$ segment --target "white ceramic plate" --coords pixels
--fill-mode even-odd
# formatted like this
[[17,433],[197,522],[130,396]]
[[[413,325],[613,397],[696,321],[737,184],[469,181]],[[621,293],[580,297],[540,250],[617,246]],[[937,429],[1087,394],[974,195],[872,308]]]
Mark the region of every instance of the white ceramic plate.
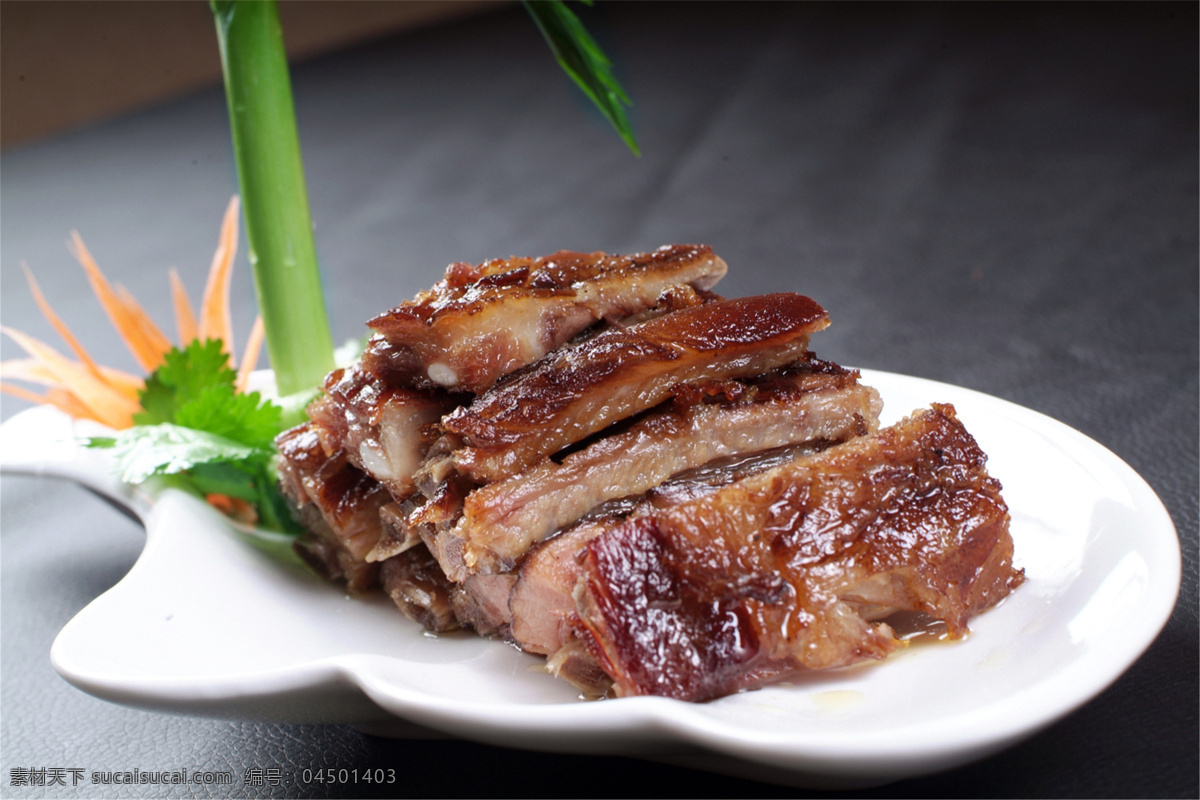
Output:
[[1028,579],[1005,603],[975,619],[965,641],[911,646],[883,663],[812,675],[791,683],[697,705],[652,697],[582,702],[571,687],[541,672],[539,660],[501,643],[464,635],[427,636],[387,603],[352,600],[279,554],[287,550],[275,539],[238,532],[202,502],[173,490],[155,494],[122,486],[111,478],[102,453],[78,449],[72,439],[89,431],[50,409],[31,409],[2,426],[3,470],[70,477],[132,508],[145,522],[148,543],[127,577],[80,612],[60,633],[50,653],[54,666],[72,685],[120,704],[211,716],[356,723],[370,731],[394,735],[450,735],[507,746],[553,751],[635,755],[809,787],[865,786],[941,770],[987,755],[1055,721],[1102,691],[1139,657],[1165,624],[1179,591],[1180,555],[1175,529],[1157,496],[1131,468],[1093,440],[1043,415],[974,391],[893,374],[864,370],[864,381],[881,390],[887,423],[931,402],[951,402],[989,456],[989,470],[1002,481],[1011,512],[1017,562]]

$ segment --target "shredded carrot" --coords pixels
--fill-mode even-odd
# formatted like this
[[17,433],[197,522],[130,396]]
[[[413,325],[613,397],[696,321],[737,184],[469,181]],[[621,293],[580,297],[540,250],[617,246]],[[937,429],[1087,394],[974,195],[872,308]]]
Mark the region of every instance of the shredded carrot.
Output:
[[124,428],[132,425],[132,417],[140,409],[137,401],[124,396],[102,380],[96,378],[82,365],[70,361],[49,346],[16,330],[4,327],[2,331],[10,337],[32,357],[42,363],[53,376],[57,385],[67,390],[89,409],[96,418],[114,428]]
[[[23,265],[31,293],[40,311],[78,359],[73,361],[41,341],[16,330],[0,327],[31,357],[0,362],[0,391],[36,403],[54,405],[73,417],[92,419],[116,428],[130,427],[139,408],[144,379],[124,371],[97,364],[49,303],[27,266]],[[236,369],[229,301],[232,268],[237,252],[239,197],[232,196],[222,222],[218,246],[213,258],[199,312],[194,312],[182,280],[173,268],[170,272],[172,299],[181,348],[198,339],[219,338],[232,368]],[[125,286],[110,284],[76,231],[72,231],[69,249],[81,265],[96,296],[120,336],[142,369],[149,373],[158,367],[172,344]],[[245,347],[234,387],[243,393],[259,357],[264,337],[262,317],[256,320]],[[16,380],[49,386],[44,395],[6,382]],[[233,513],[245,513],[242,502],[229,498]]]
[[[143,370],[150,372],[156,368],[164,352],[158,340],[167,340],[149,318],[137,319],[137,315],[145,316],[139,306],[134,311],[126,305],[112,288],[87,249],[78,233],[72,230],[72,253],[84,268],[92,288],[112,323]],[[157,332],[157,337],[147,338],[147,331]]]
[[205,495],[206,501],[211,505],[227,514],[232,510],[231,499],[228,495],[212,493]]
[[253,525],[258,521],[258,515],[253,505],[245,500],[222,494],[209,494],[204,497],[210,505],[229,516],[241,522]]
[[49,404],[58,408],[74,418],[81,419],[88,419],[101,422],[95,415],[74,397],[71,393],[61,389],[53,389],[44,395],[39,394],[15,385],[0,382],[0,392],[9,394],[39,405]]
[[11,384],[0,381],[0,392],[4,392],[37,404],[48,402],[48,397],[16,385]]
[[171,350],[172,346],[169,340],[143,309],[131,292],[122,285],[116,284],[115,291],[118,299],[127,311],[132,322],[154,355],[153,369],[160,366],[166,354]]
[[197,324],[187,292],[176,270],[172,268],[169,273],[172,291],[173,303],[180,346],[183,347],[195,339],[197,335]]
[[265,333],[263,318],[260,314],[256,319],[247,340],[246,347],[241,360],[235,384],[235,391],[239,393],[245,393],[252,373],[258,361]]
[[52,372],[36,359],[30,358],[26,359],[16,359],[0,362],[0,379],[13,379],[50,386],[55,385],[56,381]]
[[[35,359],[14,359],[0,362],[0,378],[20,380],[50,386],[57,385],[57,377],[42,362]],[[132,400],[136,401],[145,381],[135,375],[100,365],[99,370],[103,380],[113,389]]]
[[76,355],[79,360],[99,379],[103,379],[97,365],[63,321],[54,311],[45,298],[32,273],[26,264],[21,264],[23,269],[27,282],[36,304],[44,317]]
[[201,306],[198,333],[202,340],[217,338],[223,342],[225,352],[233,359],[233,341],[229,299],[231,273],[237,248],[239,198],[235,194],[228,204],[221,227],[218,246],[213,258]]
[[143,379],[135,375],[117,369],[101,366],[101,372],[108,384],[117,391],[133,400],[137,400],[140,393],[144,387],[145,383]]
[[47,402],[63,411],[75,419],[87,419],[113,426],[93,413],[74,395],[66,389],[56,387],[50,389],[47,393]]

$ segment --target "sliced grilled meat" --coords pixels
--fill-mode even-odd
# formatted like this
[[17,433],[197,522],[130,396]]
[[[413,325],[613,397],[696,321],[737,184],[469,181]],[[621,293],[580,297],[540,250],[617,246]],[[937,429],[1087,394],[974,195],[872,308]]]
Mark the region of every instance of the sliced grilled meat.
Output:
[[394,500],[384,487],[358,469],[339,451],[330,456],[324,451],[314,425],[309,422],[285,432],[275,440],[281,456],[281,488],[295,507],[308,532],[296,542],[296,551],[316,570],[330,579],[344,579],[349,590],[358,594],[376,586],[378,567],[368,556],[376,547],[385,533],[379,513]]
[[589,695],[604,695],[612,682],[578,634],[579,622],[575,597],[582,571],[581,561],[591,540],[628,520],[712,494],[725,485],[823,449],[830,443],[822,442],[787,446],[759,452],[717,459],[699,468],[682,472],[642,495],[626,497],[600,504],[579,522],[535,547],[520,565],[517,579],[509,599],[511,615],[511,638],[526,652],[548,655],[548,666],[552,673],[569,681]]
[[447,412],[461,402],[461,398],[439,390],[421,391],[390,386],[377,376],[356,365],[345,369],[336,369],[326,377],[324,394],[307,409],[326,452],[342,451],[355,466],[386,486],[395,498],[403,498],[414,491],[413,477],[434,436],[426,432]]
[[969,617],[997,603],[1024,579],[1013,567],[1007,513],[998,482],[986,474],[984,454],[948,405],[937,405],[889,428],[725,486],[710,495],[646,515],[634,517],[587,542],[582,579],[575,593],[581,634],[621,695],[653,694],[689,700],[704,700],[774,681],[798,671],[842,666],[885,656],[900,644],[885,622],[872,622],[880,608],[919,611],[945,621],[951,636],[965,634]]
[[439,387],[480,394],[503,375],[536,361],[599,320],[621,318],[653,307],[662,293],[678,285],[706,291],[724,276],[727,266],[705,245],[673,245],[649,253],[623,256],[565,251],[539,258],[514,258],[490,261],[477,266],[460,263],[449,265],[444,279],[431,289],[367,323],[376,334],[363,361],[366,368],[396,385]]
[[1013,566],[1007,510],[978,446],[949,406],[939,405],[878,431],[879,396],[850,372],[809,353],[809,336],[830,323],[819,304],[791,292],[725,301],[710,291],[727,268],[706,246],[677,245],[634,256],[572,253],[452,265],[434,288],[368,322],[374,334],[358,364],[329,374],[323,397],[309,407],[311,422],[279,436],[282,485],[310,530],[296,547],[318,570],[361,593],[379,584],[407,616],[436,632],[466,627],[546,656],[549,670],[590,694],[657,695],[700,701],[775,681],[799,672],[883,658],[901,644],[885,618],[898,610],[931,615],[959,637],[973,615],[997,603],[1024,579]]
[[417,545],[379,563],[380,581],[383,589],[406,616],[431,631],[442,632],[459,629],[461,625],[455,613],[452,598],[455,588],[446,578],[428,550],[422,545]]
[[546,457],[617,422],[661,403],[682,383],[754,376],[804,358],[810,333],[828,326],[827,312],[811,299],[796,294],[784,293],[708,303],[659,316],[632,327],[611,329],[556,353],[446,416],[441,424],[456,443],[451,456],[454,469],[478,483],[492,482],[520,473]]
[[470,574],[510,571],[533,545],[579,519],[601,503],[618,497],[643,494],[679,472],[697,468],[717,459],[812,441],[835,443],[875,430],[881,403],[876,392],[857,383],[855,372],[816,372],[806,369],[756,382],[726,382],[735,398],[719,395],[710,402],[703,402],[702,387],[691,387],[693,391],[621,432],[606,437],[558,462],[548,459],[518,475],[478,488],[465,498],[462,515],[453,528],[435,536],[434,552],[452,580],[463,580]]

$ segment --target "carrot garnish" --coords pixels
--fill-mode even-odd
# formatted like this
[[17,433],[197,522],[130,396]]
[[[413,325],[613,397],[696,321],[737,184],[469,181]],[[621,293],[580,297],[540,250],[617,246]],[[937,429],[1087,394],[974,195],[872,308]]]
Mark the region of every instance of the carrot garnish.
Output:
[[[52,308],[30,270],[22,264],[36,305],[78,360],[72,360],[41,341],[13,329],[0,328],[28,353],[29,358],[0,362],[0,381],[18,380],[50,387],[44,395],[3,382],[0,391],[29,401],[54,405],[72,416],[97,420],[118,429],[129,428],[139,410],[145,381],[137,375],[97,364],[76,336]],[[198,340],[218,339],[231,367],[237,369],[233,351],[229,296],[232,270],[237,248],[239,200],[235,194],[226,209],[199,313],[195,313],[182,281],[174,268],[169,273],[174,311],[181,349]],[[141,368],[148,373],[158,369],[173,346],[168,338],[127,288],[109,282],[77,232],[72,231],[68,248],[81,265],[96,296],[119,335]],[[249,336],[235,383],[235,391],[243,392],[263,346],[264,326],[260,316]]]
[[0,329],[11,338],[34,359],[41,363],[56,385],[70,392],[99,420],[115,428],[125,428],[131,426],[133,417],[140,409],[138,402],[130,399],[94,375],[81,364],[69,360],[47,345],[21,332],[6,327]]
[[[110,285],[87,249],[78,233],[72,230],[72,253],[84,268],[93,290],[117,331],[141,367],[148,372],[153,371],[158,365],[165,350],[160,346],[166,339],[148,317],[143,321],[136,317],[145,315],[138,306],[135,310],[128,308]],[[157,332],[157,337],[150,333],[148,337],[147,331]]]
[[[14,359],[0,363],[0,378],[14,379],[49,386],[57,385],[55,374],[40,361],[30,358],[28,359]],[[99,373],[102,380],[119,393],[132,400],[136,401],[144,383],[142,379],[127,372],[104,366],[99,366]]]
[[213,338],[220,339],[224,344],[224,350],[233,360],[233,341],[229,301],[230,281],[237,245],[239,198],[235,195],[229,203],[221,227],[218,246],[213,258],[201,306],[198,333],[198,337],[202,340]]
[[39,405],[49,404],[56,407],[73,418],[80,419],[85,419],[102,422],[73,395],[68,391],[56,388],[50,390],[43,396],[22,387],[0,382],[0,392],[9,394]]
[[[171,297],[180,344],[175,348],[126,287],[108,281],[76,231],[72,231],[69,248],[83,268],[92,289],[115,329],[140,366],[149,373],[145,378],[98,364],[51,306],[27,267],[25,272],[36,305],[78,360],[20,331],[1,327],[29,356],[0,362],[0,392],[37,404],[55,407],[75,419],[92,420],[120,431],[115,436],[89,439],[88,446],[112,448],[123,481],[139,483],[154,475],[174,475],[229,516],[244,523],[291,531],[296,527],[282,510],[285,504],[275,483],[273,437],[283,426],[282,408],[247,389],[265,340],[264,319],[259,315],[252,327],[239,363],[234,356],[230,304],[231,275],[237,250],[239,199],[234,195],[226,209],[201,304],[195,312],[178,272],[169,270]],[[171,442],[180,426],[191,429],[181,448]],[[198,467],[219,463],[231,470],[208,473]],[[10,380],[45,386],[43,392],[15,385]],[[224,494],[230,485],[238,485],[239,497]],[[253,492],[253,502],[240,494],[246,489]]]
[[101,419],[90,411],[78,398],[66,389],[55,387],[48,390],[46,394],[46,402],[56,407],[75,419],[86,419],[108,425],[112,427],[111,423]]
[[256,319],[248,338],[245,350],[242,357],[235,384],[235,391],[239,393],[245,393],[247,388],[250,377],[257,363],[264,337],[265,330],[263,319],[260,314]]
[[43,363],[35,359],[28,358],[24,359],[16,359],[0,362],[0,379],[14,379],[49,386],[56,385],[56,380],[53,373],[45,367]]
[[27,265],[21,264],[23,269],[27,282],[36,304],[44,317],[67,344],[81,362],[98,378],[102,378],[98,365],[93,360],[70,330],[52,308],[45,298]]
[[152,370],[162,364],[163,356],[173,348],[168,338],[151,318],[142,308],[130,291],[124,286],[116,284],[115,291],[117,298],[127,312],[131,324],[136,330],[148,348],[148,352],[155,353]]
[[172,268],[169,273],[172,290],[173,305],[177,324],[177,329],[180,345],[184,346],[197,337],[197,324],[186,289],[176,270]]
[[256,524],[258,520],[258,515],[253,505],[242,499],[223,494],[212,493],[205,496],[206,501],[215,508],[230,517],[240,522],[251,525]]
[[20,386],[0,381],[0,391],[37,404],[42,404],[48,402],[48,397],[37,393]]

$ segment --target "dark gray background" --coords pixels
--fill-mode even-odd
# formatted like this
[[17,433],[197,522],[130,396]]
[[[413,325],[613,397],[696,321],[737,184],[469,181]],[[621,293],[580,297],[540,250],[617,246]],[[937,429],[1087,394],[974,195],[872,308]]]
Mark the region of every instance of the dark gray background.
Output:
[[[962,384],[1044,412],[1095,438],[1137,469],[1163,498],[1180,533],[1185,563],[1182,597],[1165,631],[1140,661],[1095,701],[1021,745],[967,768],[864,792],[876,796],[1197,796],[1197,309],[1197,5],[873,5],[620,3],[580,11],[614,59],[634,99],[633,120],[644,155],[634,159],[555,67],[532,24],[518,7],[394,37],[296,66],[293,77],[319,247],[336,338],[359,336],[364,320],[434,281],[446,263],[571,249],[631,252],[670,242],[710,243],[731,265],[724,295],[795,289],[819,299],[835,320],[816,348],[827,359]],[[281,767],[285,784],[260,791],[271,796],[369,796],[375,787],[302,785],[302,768],[394,766],[403,772],[400,795],[640,796],[795,795],[796,791],[634,760],[526,753],[455,741],[405,742],[373,738],[350,728],[190,719],[116,707],[77,691],[55,675],[47,657],[53,636],[80,608],[121,578],[138,556],[144,537],[138,526],[76,486],[7,476],[2,484],[2,791],[13,798],[99,795],[97,787],[30,789],[10,786],[11,768],[231,769],[239,779],[233,792],[194,788],[194,796],[255,793],[240,781],[247,768]],[[30,301],[19,267],[25,261],[100,362],[133,368],[63,244],[77,228],[102,266],[150,308],[167,307],[166,268],[175,265],[198,298],[224,205],[235,188],[223,94],[217,89],[2,154],[2,323],[54,340]],[[244,256],[235,275],[234,326],[244,337],[255,312]],[[175,793],[136,786],[111,796],[167,796]],[[5,419],[25,405],[5,397]]]

